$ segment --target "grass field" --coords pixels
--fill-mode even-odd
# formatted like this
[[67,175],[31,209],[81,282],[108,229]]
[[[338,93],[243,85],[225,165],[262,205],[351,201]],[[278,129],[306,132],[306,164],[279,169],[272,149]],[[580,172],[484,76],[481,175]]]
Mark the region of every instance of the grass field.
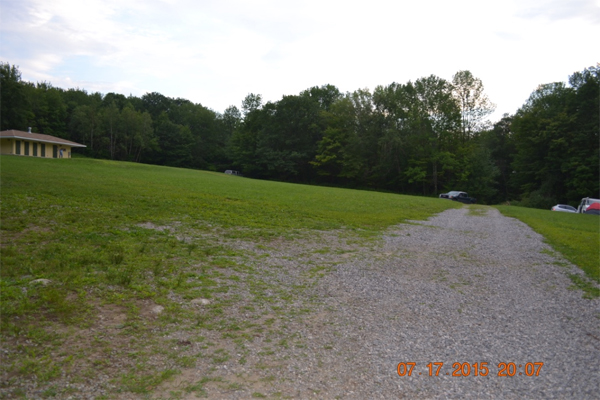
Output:
[[[311,310],[297,300],[334,264],[338,255],[372,245],[386,227],[408,220],[419,220],[461,204],[429,198],[261,181],[215,173],[91,159],[50,160],[22,157],[1,156],[1,298],[2,380],[0,387],[8,397],[27,397],[26,383],[35,382],[38,397],[78,397],[75,387],[55,386],[53,382],[66,379],[72,384],[96,382],[98,374],[111,377],[99,398],[118,398],[125,392],[150,397],[153,390],[199,360],[216,366],[235,356],[240,364],[250,362],[246,345],[259,335],[280,346],[303,346],[299,338],[285,334],[285,321]],[[497,207],[506,215],[518,218],[546,237],[549,243],[598,283],[599,219],[592,216],[567,214],[513,207]],[[311,241],[315,246],[296,253],[306,267],[293,281],[279,280],[275,277],[293,273],[266,263],[266,256],[282,247]],[[166,397],[179,398],[190,392],[202,395],[205,385],[212,383],[236,387],[237,382],[222,382],[209,373],[201,381],[191,382]],[[192,350],[187,340],[173,339],[182,332],[202,344],[201,351]],[[330,234],[340,238],[340,248],[331,249],[320,239]],[[585,280],[571,278],[592,297],[598,295],[597,290]],[[262,352],[259,368],[277,353],[268,346]],[[190,303],[204,301],[210,302],[199,311]],[[474,214],[482,212],[474,205],[469,211]],[[165,312],[152,314],[156,306]]]
[[[247,344],[261,336],[266,347],[257,354],[262,358],[252,366],[262,371],[277,354],[275,347],[303,346],[302,339],[287,333],[286,322],[310,312],[309,290],[339,259],[373,245],[384,229],[406,220],[419,220],[461,204],[440,199],[252,180],[216,173],[92,159],[43,159],[1,156],[1,236],[0,323],[3,354],[0,369],[3,378],[0,387],[8,397],[28,397],[27,384],[36,385],[36,397],[78,397],[77,384],[94,385],[100,375],[110,377],[97,398],[117,398],[128,392],[149,397],[158,386],[200,361],[215,367],[232,358],[244,365],[253,363]],[[598,218],[510,207],[499,207],[504,214],[520,218],[546,237],[552,246],[585,270],[590,277],[598,281]],[[192,392],[201,396],[207,384],[238,386],[236,382],[221,382],[210,370],[203,379],[184,385],[165,397],[178,398]],[[291,272],[267,260],[282,247],[293,248],[301,269]],[[336,237],[340,246],[330,246],[324,238]],[[189,343],[202,344],[200,350]],[[286,274],[298,274],[289,280]]]
[[[92,159],[43,159],[1,156],[1,287],[1,323],[3,348],[14,349],[2,357],[3,387],[13,396],[26,396],[18,381],[34,379],[41,388],[41,396],[69,396],[51,383],[68,375],[73,382],[88,382],[101,373],[112,377],[109,398],[123,391],[146,394],[183,368],[192,366],[194,358],[165,338],[177,331],[202,329],[220,334],[235,345],[238,353],[244,355],[244,343],[263,331],[275,335],[277,323],[256,324],[265,315],[294,315],[293,300],[304,288],[277,283],[258,271],[262,255],[279,244],[301,238],[319,243],[319,236],[333,230],[341,233],[348,248],[366,245],[387,227],[407,219],[423,219],[459,204],[436,199],[253,180],[216,173]],[[329,265],[313,261],[307,254],[306,285],[319,278]],[[228,350],[227,343],[217,349],[216,341],[206,345],[205,355],[217,363]],[[186,305],[195,298],[212,301],[201,316]],[[238,321],[229,314],[236,301],[243,304],[248,321]],[[240,251],[227,244],[237,240],[251,242],[255,251]],[[148,315],[149,305],[166,310],[156,319]],[[319,259],[337,249],[319,248]],[[202,382],[187,388],[202,393]],[[276,300],[265,297],[264,292],[277,293]],[[280,337],[281,344],[293,339]],[[229,293],[231,298],[225,300],[222,293]],[[112,315],[116,322],[108,324]]]
[[[498,206],[497,208],[506,216],[517,218],[527,224],[537,232],[545,237],[547,243],[551,245],[554,249],[564,255],[568,260],[582,269],[590,280],[600,283],[600,218],[596,215],[576,214],[510,206]],[[586,291],[590,297],[600,297],[600,291],[586,280],[581,278],[577,275],[572,275],[575,284]]]

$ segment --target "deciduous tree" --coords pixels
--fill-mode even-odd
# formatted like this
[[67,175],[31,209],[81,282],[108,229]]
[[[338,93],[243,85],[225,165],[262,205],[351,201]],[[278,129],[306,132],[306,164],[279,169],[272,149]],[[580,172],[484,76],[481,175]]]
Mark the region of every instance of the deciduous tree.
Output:
[[470,71],[465,70],[457,72],[454,76],[452,80],[454,96],[459,105],[461,112],[461,124],[463,141],[474,133],[482,130],[487,127],[484,118],[489,115],[495,110],[495,106],[484,92],[484,87],[481,79],[474,77]]

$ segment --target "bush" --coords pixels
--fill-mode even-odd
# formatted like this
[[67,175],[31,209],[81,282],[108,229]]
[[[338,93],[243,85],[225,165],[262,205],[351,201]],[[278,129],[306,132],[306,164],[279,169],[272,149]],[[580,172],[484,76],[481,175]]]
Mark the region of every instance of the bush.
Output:
[[[539,189],[538,191],[534,191],[525,196],[519,203],[518,201],[518,206],[531,208],[550,209],[559,202],[555,197],[547,195],[542,193]],[[516,202],[512,205],[517,205]]]

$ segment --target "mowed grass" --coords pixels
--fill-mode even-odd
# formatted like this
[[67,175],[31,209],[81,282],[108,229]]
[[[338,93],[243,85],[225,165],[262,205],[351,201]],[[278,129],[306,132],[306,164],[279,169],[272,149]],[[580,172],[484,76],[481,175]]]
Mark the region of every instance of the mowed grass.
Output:
[[[544,236],[547,242],[557,251],[561,253],[571,262],[585,271],[587,277],[596,282],[600,282],[600,218],[596,215],[577,214],[510,206],[498,206],[497,208],[506,216],[517,218],[527,224],[538,233]],[[575,283],[587,292],[589,296],[595,297],[600,296],[600,291],[588,282],[583,281],[577,276],[571,276]]]
[[[2,157],[2,175],[3,223],[8,230],[23,229],[27,224],[40,225],[35,216],[52,218],[59,225],[84,220],[96,227],[114,227],[132,222],[192,219],[230,227],[249,228],[274,233],[289,229],[336,229],[343,226],[357,229],[378,230],[406,219],[422,219],[456,205],[436,199],[372,192],[310,186],[248,179],[216,173],[121,162],[88,159],[48,160],[17,157]],[[36,216],[29,215],[29,210],[35,210]]]
[[[217,173],[92,159],[43,159],[3,156],[1,162],[2,280],[24,276],[72,282],[74,286],[93,285],[108,277],[130,283],[146,269],[157,268],[155,263],[168,263],[171,258],[193,262],[192,251],[197,248],[202,252],[210,244],[197,242],[191,243],[173,233],[177,227],[231,237],[255,239],[278,237],[292,237],[313,230],[345,229],[366,237],[378,234],[382,229],[407,219],[420,220],[459,204],[436,199],[255,180]],[[158,231],[144,228],[146,223],[166,227]],[[95,273],[99,268],[104,274]]]
[[[176,348],[166,339],[171,332],[219,331],[245,355],[244,343],[266,328],[251,322],[268,313],[288,316],[295,311],[293,299],[304,286],[286,287],[255,271],[259,255],[234,249],[226,241],[248,241],[262,248],[276,248],[278,242],[318,236],[321,232],[336,230],[359,246],[378,236],[387,227],[407,219],[419,220],[461,204],[437,199],[254,180],[217,173],[93,159],[41,159],[3,155],[0,159],[1,210],[0,337],[8,350],[0,369],[5,378],[0,386],[10,398],[28,395],[18,383],[27,378],[44,390],[45,395],[63,397],[71,394],[54,388],[52,383],[66,373],[73,381],[93,381],[98,372],[111,377],[117,391],[147,393],[179,370],[196,364],[182,345]],[[250,321],[231,320],[229,313],[244,290],[251,296],[243,299]],[[213,301],[201,314],[187,304],[196,297]],[[148,315],[149,306],[160,305],[166,311],[155,319]],[[232,328],[235,324],[257,332],[252,334]],[[280,294],[276,300],[263,295],[267,291]],[[307,274],[307,280],[318,279],[319,274]],[[222,293],[234,293],[231,300],[224,299]],[[319,270],[328,266],[315,265],[311,268]]]

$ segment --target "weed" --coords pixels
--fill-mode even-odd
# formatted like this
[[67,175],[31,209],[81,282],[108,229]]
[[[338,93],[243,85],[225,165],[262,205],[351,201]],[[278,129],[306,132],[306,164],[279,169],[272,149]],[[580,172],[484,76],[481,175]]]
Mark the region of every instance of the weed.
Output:
[[212,359],[213,363],[217,364],[221,364],[229,360],[230,356],[227,350],[223,349],[217,349],[213,354]]
[[194,243],[191,243],[187,245],[188,255],[191,255],[194,250],[198,248],[198,245]]
[[600,290],[592,281],[581,275],[577,274],[568,274],[573,283],[575,287],[584,291],[584,298],[592,299],[593,298],[600,297]]

